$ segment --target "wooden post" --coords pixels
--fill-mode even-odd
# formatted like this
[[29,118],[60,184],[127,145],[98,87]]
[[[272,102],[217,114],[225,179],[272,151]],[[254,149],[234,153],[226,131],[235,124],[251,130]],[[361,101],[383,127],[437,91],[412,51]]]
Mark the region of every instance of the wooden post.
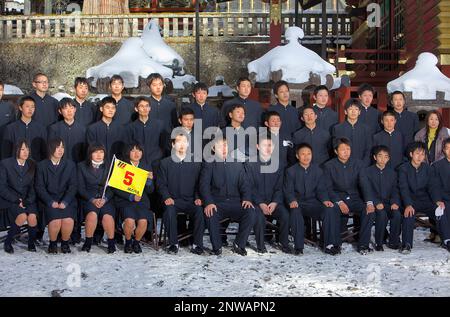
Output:
[[[443,108],[442,110],[443,122],[445,127],[450,127],[450,108]],[[450,77],[450,65],[441,65],[441,71],[445,76]]]
[[281,44],[282,32],[282,7],[281,0],[270,0],[270,41],[269,48],[271,49],[276,47]]

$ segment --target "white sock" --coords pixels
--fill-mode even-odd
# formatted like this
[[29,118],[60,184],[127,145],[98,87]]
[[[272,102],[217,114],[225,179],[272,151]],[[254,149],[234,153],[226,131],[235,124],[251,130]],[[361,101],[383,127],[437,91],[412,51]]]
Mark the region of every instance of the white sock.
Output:
[[335,245],[332,244],[330,244],[326,246],[326,249],[330,249]]

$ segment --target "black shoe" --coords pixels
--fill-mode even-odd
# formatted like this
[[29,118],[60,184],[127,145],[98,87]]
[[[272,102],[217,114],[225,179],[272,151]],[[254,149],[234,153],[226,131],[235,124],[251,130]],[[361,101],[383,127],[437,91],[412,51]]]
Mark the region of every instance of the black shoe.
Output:
[[444,249],[445,247],[449,253],[450,251],[450,241],[446,241],[448,242],[444,245]]
[[385,250],[384,249],[382,245],[376,245],[375,247],[375,251],[381,252]]
[[237,245],[234,242],[233,244],[232,251],[242,256],[246,256],[247,255],[247,251],[243,248],[241,248]]
[[13,254],[14,252],[14,250],[11,244],[9,243],[5,243],[4,246],[4,250],[6,253]]
[[262,248],[257,248],[257,253],[263,254],[267,253],[267,249],[264,247]]
[[108,254],[112,254],[115,253],[116,249],[115,244],[109,244],[107,248],[107,252]]
[[37,252],[36,247],[34,243],[29,243],[28,246],[27,250],[31,252]]
[[371,247],[365,246],[359,246],[357,250],[361,255],[365,255],[369,253],[373,252],[373,249],[369,248]]
[[202,255],[204,252],[203,248],[198,246],[195,246],[195,248],[192,248],[190,251],[191,253],[199,255]]
[[297,248],[296,248],[294,249],[294,253],[292,254],[297,255],[303,255],[303,249]]
[[338,249],[334,246],[333,246],[329,248],[325,248],[324,250],[325,254],[328,254],[334,256],[339,254],[339,253]]
[[130,239],[130,241],[126,241],[125,244],[124,248],[124,252],[128,254],[133,253],[133,249],[132,242]]
[[141,250],[140,242],[135,240],[133,242],[132,248],[135,254],[136,253],[142,253],[142,248]]
[[222,248],[215,250],[214,249],[210,251],[210,255],[214,255],[218,256],[222,254]]
[[57,243],[55,242],[50,242],[50,243],[48,247],[48,253],[51,254],[57,254],[58,252],[57,247]]
[[91,249],[91,244],[86,241],[85,241],[81,249],[81,251],[84,251],[89,253]]
[[172,254],[177,254],[178,252],[178,247],[175,245],[170,245],[168,249],[167,247],[167,253]]
[[293,250],[292,251],[291,247],[287,246],[288,247],[282,247],[281,250],[282,252],[288,254],[292,254]]
[[61,251],[63,254],[70,253],[71,253],[71,250],[68,242],[63,242],[61,245]]
[[390,244],[389,242],[388,247],[390,249],[397,250],[401,247],[400,246],[395,244]]
[[400,250],[400,253],[405,254],[410,254],[411,252],[412,247],[408,244],[407,244],[403,246],[402,246]]

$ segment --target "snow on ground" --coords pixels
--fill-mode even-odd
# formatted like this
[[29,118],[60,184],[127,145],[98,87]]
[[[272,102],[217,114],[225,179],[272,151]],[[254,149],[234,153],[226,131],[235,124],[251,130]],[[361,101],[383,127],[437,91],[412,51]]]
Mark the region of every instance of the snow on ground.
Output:
[[391,93],[397,90],[407,92],[412,92],[413,99],[420,100],[433,100],[437,98],[436,94],[438,90],[445,93],[445,100],[450,101],[450,78],[446,77],[437,67],[438,62],[438,58],[431,53],[425,52],[419,55],[414,68],[404,74],[400,77],[388,83],[387,86],[388,92]]
[[[143,247],[143,254],[124,255],[122,248],[113,255],[105,254],[105,247],[94,246],[90,254],[79,251],[81,245],[72,248],[72,254],[47,255],[45,246],[39,247],[37,253],[31,253],[25,250],[25,244],[18,242],[14,245],[16,251],[12,256],[0,250],[0,296],[172,296],[326,296],[450,296],[450,254],[444,249],[423,241],[429,232],[418,228],[415,233],[415,246],[411,254],[405,256],[391,249],[363,256],[358,254],[350,244],[344,244],[342,254],[335,257],[326,255],[317,249],[307,246],[303,256],[286,255],[268,245],[269,253],[261,255],[247,247],[248,255],[244,257],[233,254],[228,247],[221,256],[199,256],[191,254],[187,248],[182,248],[177,255],[168,255],[161,249],[157,251],[147,245]],[[254,240],[252,236],[250,240],[254,246]]]

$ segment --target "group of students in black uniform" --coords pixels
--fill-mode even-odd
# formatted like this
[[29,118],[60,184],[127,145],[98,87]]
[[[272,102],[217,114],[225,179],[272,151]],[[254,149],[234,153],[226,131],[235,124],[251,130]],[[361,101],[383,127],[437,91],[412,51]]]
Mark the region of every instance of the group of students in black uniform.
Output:
[[[240,224],[231,250],[245,256],[249,234],[254,231],[257,252],[266,253],[266,224],[276,220],[278,245],[282,252],[298,255],[303,254],[305,234],[305,218],[321,220],[322,246],[324,253],[335,255],[341,253],[342,235],[351,216],[359,229],[357,249],[362,255],[373,251],[370,245],[372,227],[375,223],[375,251],[383,251],[383,244],[407,254],[412,248],[416,212],[425,213],[436,228],[431,234],[450,252],[450,141],[448,129],[442,126],[442,116],[437,110],[427,113],[425,128],[420,129],[417,115],[405,109],[405,96],[399,91],[391,95],[392,109],[381,113],[371,105],[375,92],[369,84],[362,85],[358,91],[359,99],[349,99],[345,105],[345,120],[339,124],[337,113],[329,107],[329,92],[326,86],[317,86],[313,93],[314,105],[297,109],[290,104],[289,85],[283,81],[275,83],[273,91],[278,103],[265,110],[259,103],[248,98],[252,88],[249,78],[239,78],[236,87],[238,96],[225,102],[220,110],[207,104],[208,88],[204,83],[195,83],[192,95],[195,102],[178,110],[173,100],[164,94],[164,77],[152,73],[148,79],[151,97],[136,97],[133,103],[123,96],[124,80],[117,74],[110,79],[111,96],[103,98],[98,105],[88,102],[89,84],[85,78],[75,78],[75,99],[63,98],[60,102],[48,95],[48,77],[40,72],[33,79],[34,93],[20,99],[17,110],[12,104],[2,101],[3,86],[0,82],[0,129],[1,145],[0,182],[0,207],[13,218],[4,245],[6,253],[14,253],[13,242],[23,224],[28,224],[28,251],[36,251],[36,240],[40,240],[47,225],[49,238],[48,253],[57,253],[60,240],[62,253],[71,253],[70,242],[80,242],[81,226],[85,225],[85,238],[81,251],[88,251],[106,232],[108,253],[115,253],[118,227],[125,237],[124,253],[142,253],[140,242],[154,227],[154,211],[161,210],[169,241],[167,251],[174,255],[179,249],[180,213],[188,216],[192,239],[191,253],[204,254],[203,235],[208,228],[212,247],[209,253],[219,255],[222,251],[224,230],[231,220]],[[149,172],[142,197],[105,186],[113,156]],[[289,240],[289,235],[293,236],[293,247]],[[389,235],[385,231],[389,222]]]

